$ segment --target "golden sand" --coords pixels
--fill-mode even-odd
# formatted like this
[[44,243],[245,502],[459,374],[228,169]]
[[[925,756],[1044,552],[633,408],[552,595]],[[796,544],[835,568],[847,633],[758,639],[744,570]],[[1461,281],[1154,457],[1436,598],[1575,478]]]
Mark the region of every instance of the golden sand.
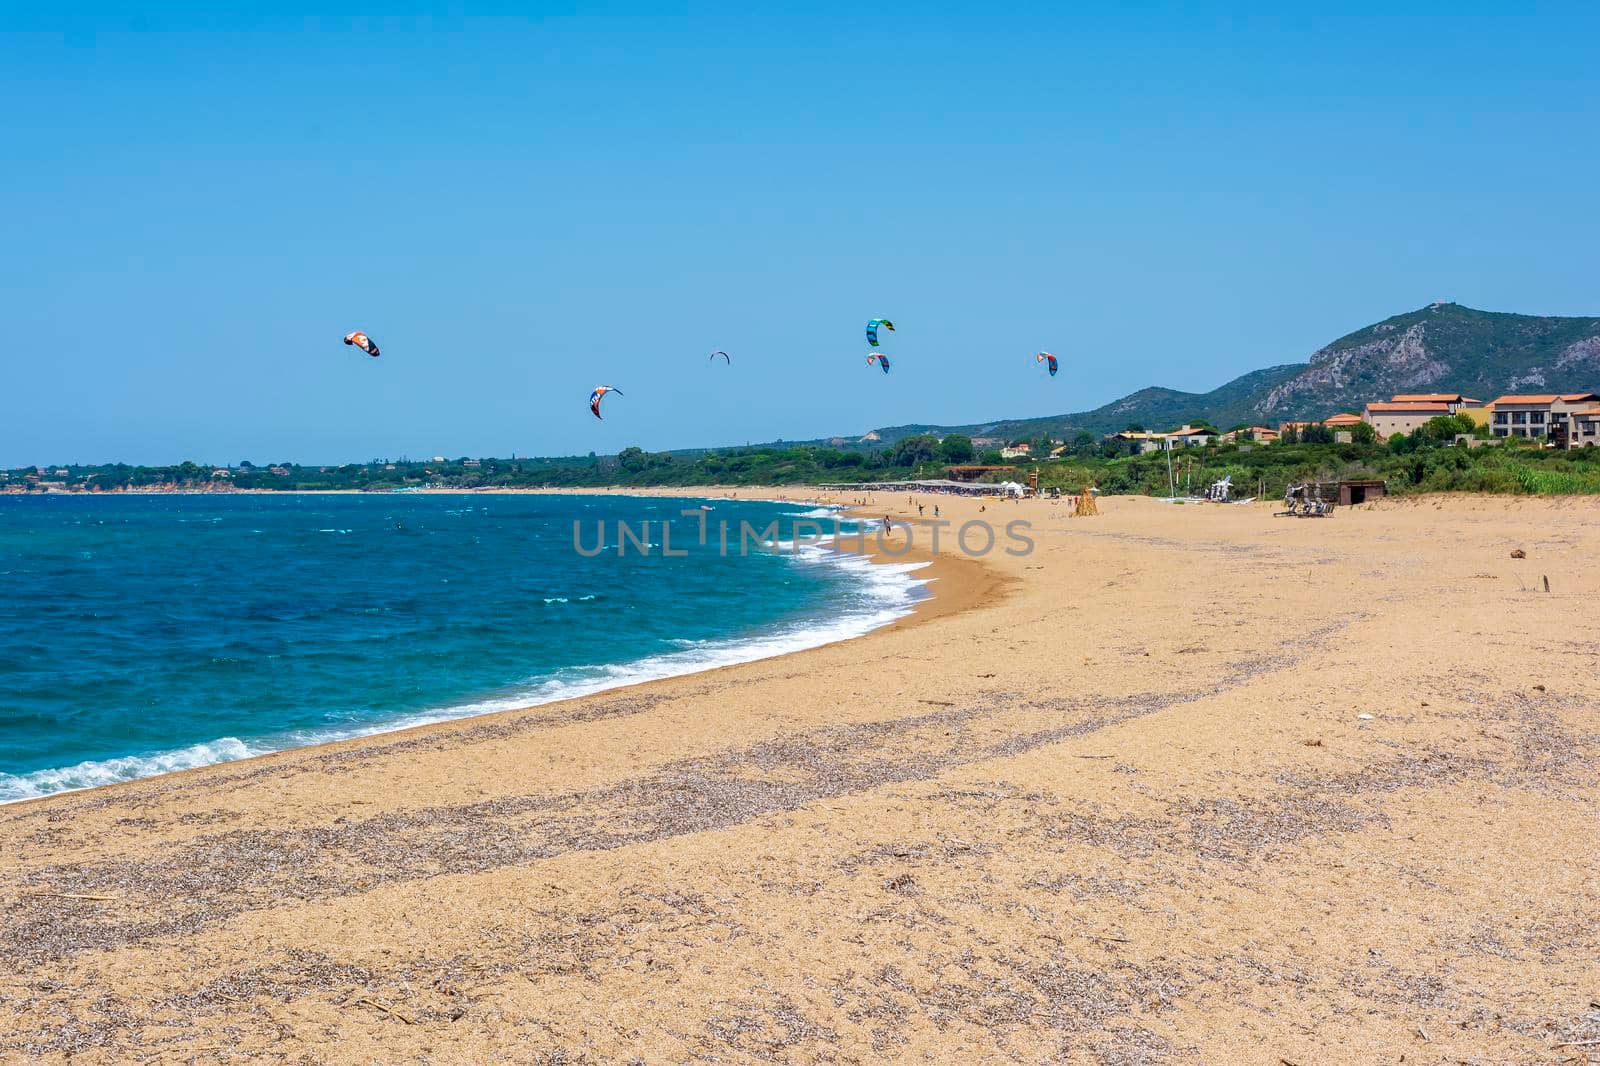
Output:
[[[0,1056],[13,1061],[562,1062],[1552,1062],[1600,1053],[1600,783],[1600,506],[1595,502],[1430,497],[1338,511],[1331,519],[1273,519],[1270,505],[1200,506],[1111,497],[1094,518],[1070,518],[1071,502],[986,503],[985,519],[1032,521],[1036,550],[1026,557],[940,558],[932,600],[911,618],[851,642],[581,699],[0,808]],[[957,522],[977,517],[978,501],[928,498]],[[878,494],[870,511],[908,517],[907,498]]]

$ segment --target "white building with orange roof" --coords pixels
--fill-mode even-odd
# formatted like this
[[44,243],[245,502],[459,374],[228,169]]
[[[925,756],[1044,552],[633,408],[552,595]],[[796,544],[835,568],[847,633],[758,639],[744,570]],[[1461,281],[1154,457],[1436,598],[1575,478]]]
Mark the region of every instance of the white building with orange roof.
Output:
[[1371,425],[1379,439],[1385,439],[1398,433],[1409,434],[1433,418],[1450,415],[1452,411],[1447,403],[1441,400],[1397,400],[1384,402],[1374,401],[1365,406],[1362,419]]
[[1165,434],[1168,448],[1174,447],[1202,445],[1214,442],[1220,435],[1217,430],[1207,427],[1197,427],[1186,424]]

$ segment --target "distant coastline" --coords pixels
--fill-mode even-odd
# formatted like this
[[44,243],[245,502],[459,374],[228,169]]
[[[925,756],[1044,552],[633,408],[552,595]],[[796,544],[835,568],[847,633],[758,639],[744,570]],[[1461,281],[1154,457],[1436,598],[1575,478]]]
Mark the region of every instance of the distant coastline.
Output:
[[958,435],[905,437],[887,446],[850,445],[758,447],[696,453],[648,453],[633,447],[614,455],[555,459],[493,458],[307,466],[292,465],[213,467],[190,463],[152,468],[122,464],[42,466],[0,471],[0,498],[71,495],[349,493],[519,493],[585,490],[675,490],[691,493],[784,489],[798,486],[957,480],[984,483],[1015,481],[1041,492],[1078,492],[1090,485],[1107,495],[1190,496],[1227,477],[1238,495],[1282,499],[1290,485],[1351,479],[1384,481],[1388,494],[1460,492],[1530,495],[1600,494],[1600,447],[1551,448],[1543,440],[1486,435],[1484,425],[1466,433],[1453,415],[1380,441],[1316,424],[1278,439],[1255,439],[1274,430],[1229,431],[1187,426],[1182,446],[1152,444],[1151,437],[1174,436],[1131,431],[1098,440],[1085,433],[1069,441],[1021,441],[999,452],[977,452],[973,440]]

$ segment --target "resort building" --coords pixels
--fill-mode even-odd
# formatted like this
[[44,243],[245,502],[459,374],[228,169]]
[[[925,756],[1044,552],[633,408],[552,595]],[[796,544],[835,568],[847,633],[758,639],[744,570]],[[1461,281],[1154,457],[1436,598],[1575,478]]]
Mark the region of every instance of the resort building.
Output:
[[1600,405],[1572,413],[1571,421],[1572,427],[1566,446],[1570,448],[1600,445]]
[[1000,454],[1002,458],[1008,459],[1026,457],[1031,454],[1031,445],[1027,443],[1021,443],[1001,449]]
[[1580,447],[1581,435],[1572,434],[1572,420],[1575,413],[1592,409],[1600,398],[1600,394],[1590,393],[1507,395],[1492,401],[1492,433],[1498,437],[1548,438],[1560,447]]
[[1397,433],[1409,434],[1433,418],[1446,416],[1452,413],[1447,401],[1396,401],[1367,403],[1362,419],[1371,425],[1379,439],[1385,439]]
[[1166,434],[1144,431],[1126,430],[1117,433],[1112,436],[1114,440],[1134,443],[1141,454],[1157,450],[1165,446]]
[[1207,427],[1196,427],[1186,424],[1176,429],[1171,431],[1164,435],[1169,448],[1173,447],[1203,445],[1214,442],[1220,435],[1217,430]]
[[1279,432],[1269,427],[1261,426],[1252,426],[1224,433],[1220,439],[1224,442],[1239,441],[1251,441],[1259,443],[1271,443],[1277,441],[1280,436]]
[[1312,426],[1324,426],[1334,430],[1348,430],[1351,426],[1364,420],[1362,416],[1351,413],[1339,413],[1320,420],[1310,421],[1293,421],[1280,423],[1278,436],[1292,431],[1299,433]]

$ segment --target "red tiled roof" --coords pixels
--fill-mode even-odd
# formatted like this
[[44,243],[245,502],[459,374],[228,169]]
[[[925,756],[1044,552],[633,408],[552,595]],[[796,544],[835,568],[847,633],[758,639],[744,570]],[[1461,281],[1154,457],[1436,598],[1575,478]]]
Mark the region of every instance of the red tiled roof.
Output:
[[1382,413],[1414,413],[1435,412],[1443,414],[1448,414],[1448,407],[1442,403],[1420,402],[1371,402],[1366,405],[1368,411]]
[[1396,394],[1391,398],[1393,402],[1441,402],[1474,403],[1480,402],[1459,394],[1424,393],[1417,394]]
[[1362,416],[1353,413],[1343,412],[1329,417],[1323,420],[1323,424],[1328,426],[1349,425],[1363,421]]
[[1565,394],[1560,397],[1561,400],[1568,402],[1575,402],[1580,400],[1595,399],[1600,399],[1600,395],[1593,393],[1575,393],[1573,394]]
[[1505,404],[1538,405],[1549,404],[1561,400],[1560,396],[1553,394],[1542,394],[1538,395],[1504,395],[1491,402],[1496,405]]

